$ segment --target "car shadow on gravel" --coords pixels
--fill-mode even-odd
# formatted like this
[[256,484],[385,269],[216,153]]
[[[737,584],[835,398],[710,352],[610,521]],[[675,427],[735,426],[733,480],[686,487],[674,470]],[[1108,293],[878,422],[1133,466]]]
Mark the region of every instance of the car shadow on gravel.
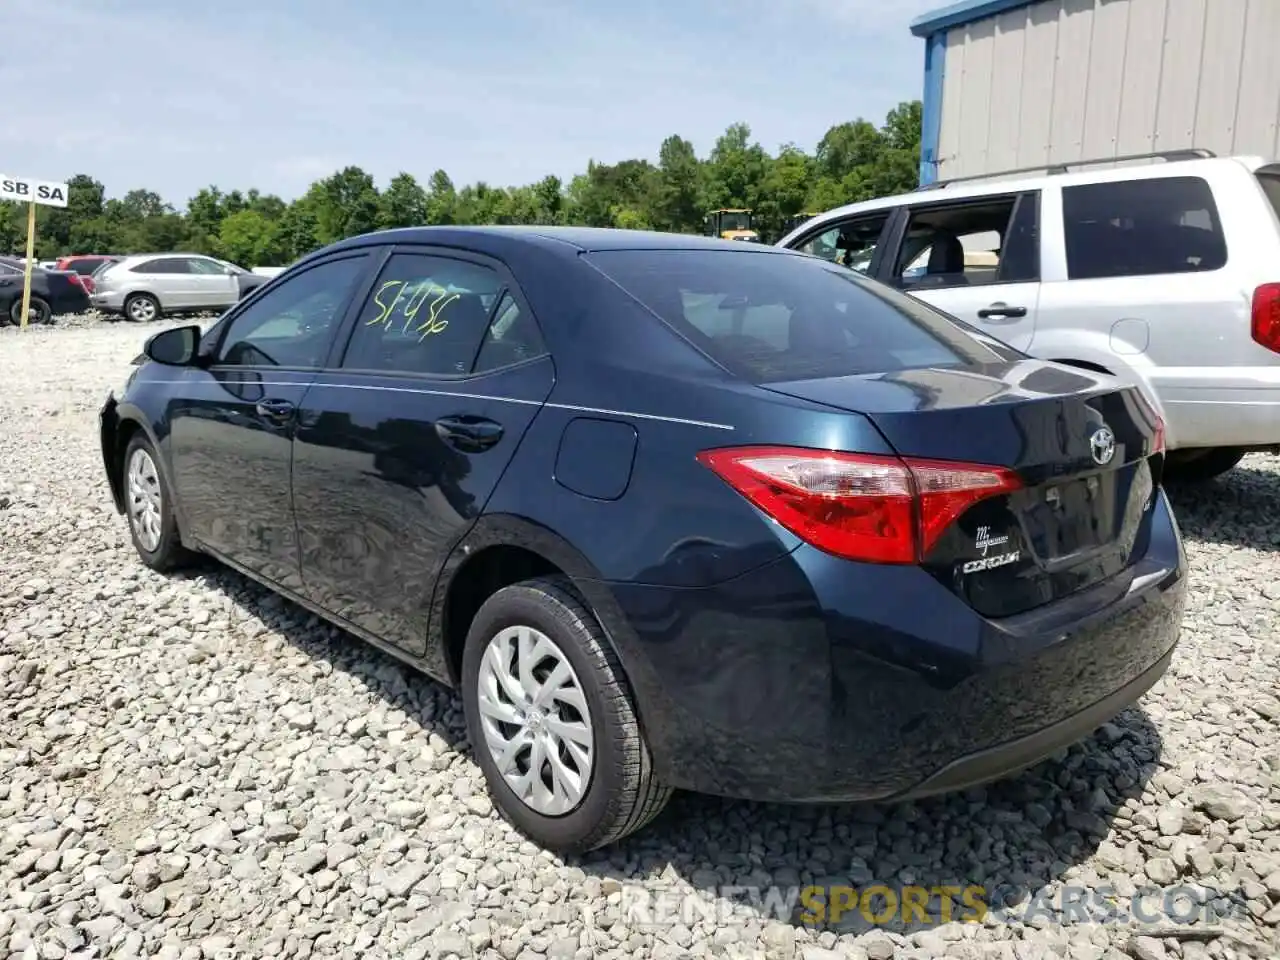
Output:
[[[583,859],[579,866],[591,873],[614,878],[625,887],[657,874],[682,882],[698,894],[693,903],[631,891],[631,921],[692,922],[670,914],[683,909],[696,923],[700,908],[722,920],[730,907],[734,914],[844,934],[880,931],[912,933],[947,920],[980,919],[974,909],[1035,906],[1051,914],[1063,901],[1037,898],[1048,885],[1070,883],[1073,869],[1098,853],[1116,821],[1129,824],[1147,782],[1160,770],[1161,739],[1141,707],[1130,707],[1085,740],[1014,777],[957,794],[895,805],[789,806],[678,794],[666,812],[642,833]],[[1141,861],[1117,848],[1103,855],[1105,869],[1134,874]],[[924,914],[903,910],[908,896],[924,907]]]
[[[891,806],[765,804],[678,793],[660,817],[636,835],[569,863],[599,881],[604,892],[618,888],[630,923],[691,924],[703,916],[773,919],[843,934],[877,929],[902,932],[904,887],[927,890],[930,922],[971,916],[976,897],[989,908],[1022,903],[1048,885],[1063,882],[1071,869],[1094,855],[1117,819],[1128,819],[1125,802],[1140,796],[1147,781],[1158,771],[1162,742],[1141,708],[1129,708],[1086,740],[1011,779],[959,794]],[[457,752],[470,755],[459,696],[439,684],[229,569],[209,562],[188,572],[229,597],[242,612],[256,617],[310,659],[343,672]],[[887,886],[890,900],[872,900],[862,910],[861,893],[876,885]],[[872,925],[867,913],[896,913]],[[671,890],[671,899],[655,897],[654,889]],[[1125,872],[1123,850],[1112,868]]]
[[1184,536],[1213,543],[1280,553],[1280,472],[1241,465],[1211,481],[1199,484],[1168,483],[1166,489]]

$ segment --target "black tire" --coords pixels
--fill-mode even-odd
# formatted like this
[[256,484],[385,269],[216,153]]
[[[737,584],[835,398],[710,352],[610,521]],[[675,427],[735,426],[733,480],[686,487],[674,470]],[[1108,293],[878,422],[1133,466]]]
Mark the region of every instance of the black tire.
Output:
[[[33,324],[49,324],[52,320],[52,313],[50,305],[42,298],[33,295],[30,299],[28,323]],[[22,300],[19,296],[10,307],[10,321],[15,325],[21,325],[22,315]]]
[[[168,572],[190,563],[195,555],[181,544],[173,508],[173,497],[159,457],[145,433],[140,430],[130,439],[120,466],[120,480],[124,494],[126,520],[134,547],[144,564],[159,572]],[[130,471],[137,453],[145,454],[153,467],[159,495],[158,540],[153,547],[144,542],[135,523],[130,482]]]
[[1172,452],[1168,457],[1165,469],[1165,476],[1170,482],[1191,483],[1199,483],[1206,482],[1232,469],[1243,459],[1245,452],[1237,448],[1223,447],[1200,451]]
[[[469,738],[499,812],[522,833],[546,849],[567,855],[581,854],[613,842],[644,827],[662,811],[673,792],[656,778],[649,749],[640,728],[622,668],[596,619],[577,596],[566,578],[554,577],[529,580],[499,590],[484,603],[473,620],[467,636],[462,665],[462,692]],[[507,627],[524,625],[542,631],[564,654],[577,677],[588,708],[594,754],[586,789],[576,807],[559,816],[545,816],[524,803],[506,783],[486,744],[478,706],[481,662],[490,641]]]
[[144,293],[135,293],[126,298],[123,307],[125,319],[135,322],[149,322],[161,319],[163,315],[160,304],[157,298],[150,294]]

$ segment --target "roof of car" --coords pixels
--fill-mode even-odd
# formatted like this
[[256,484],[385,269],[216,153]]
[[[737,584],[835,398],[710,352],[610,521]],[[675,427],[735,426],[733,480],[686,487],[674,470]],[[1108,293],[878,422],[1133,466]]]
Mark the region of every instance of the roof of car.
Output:
[[374,244],[441,244],[497,253],[519,244],[530,244],[577,253],[613,250],[665,250],[672,249],[753,251],[767,253],[786,253],[774,247],[689,234],[682,234],[613,228],[498,225],[494,226],[429,226],[392,229],[365,234],[337,242],[319,253]]
[[1039,190],[1052,186],[1063,186],[1187,175],[1205,175],[1209,169],[1226,164],[1242,167],[1251,172],[1269,163],[1264,158],[1252,156],[1232,156],[1149,163],[1107,168],[1095,168],[1057,174],[1044,173],[1029,175],[994,175],[989,179],[960,181],[947,185],[853,203],[827,211],[801,225],[778,242],[783,244],[801,232],[808,233],[813,227],[855,214],[895,208],[907,203],[926,203],[978,198],[995,194]]

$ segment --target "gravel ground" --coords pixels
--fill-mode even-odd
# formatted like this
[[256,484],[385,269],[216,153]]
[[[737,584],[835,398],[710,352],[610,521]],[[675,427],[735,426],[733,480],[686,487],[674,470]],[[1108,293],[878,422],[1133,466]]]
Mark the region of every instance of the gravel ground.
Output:
[[[465,742],[458,698],[235,574],[212,566],[170,579],[153,574],[134,559],[124,520],[112,512],[97,448],[96,410],[154,326],[83,322],[27,331],[0,330],[0,953],[16,958],[325,956],[539,958],[724,956],[822,960],[839,957],[1183,958],[1279,955],[1280,893],[1280,470],[1274,458],[1252,457],[1226,478],[1202,490],[1174,492],[1192,563],[1193,597],[1172,671],[1140,703],[1082,744],[1010,782],[952,797],[893,808],[783,808],[680,795],[651,829],[613,849],[569,864],[522,841],[493,811]],[[805,925],[791,912],[796,888],[811,884],[980,885],[1008,906],[975,923],[871,927],[856,909],[826,927]],[[1161,899],[1146,900],[1142,926],[1125,909],[1149,887],[1187,896],[1218,897],[1188,925],[1160,914]],[[1105,923],[1096,911],[1055,916],[1081,890],[1110,894],[1122,908]],[[679,915],[678,894],[703,891],[703,906]]]

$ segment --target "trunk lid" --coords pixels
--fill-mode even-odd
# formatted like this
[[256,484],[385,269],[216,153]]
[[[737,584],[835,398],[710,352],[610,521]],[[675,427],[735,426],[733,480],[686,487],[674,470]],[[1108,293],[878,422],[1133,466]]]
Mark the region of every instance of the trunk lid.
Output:
[[1030,359],[968,367],[915,369],[880,375],[840,377],[767,384],[764,389],[867,415],[900,456],[985,464],[1013,469],[1022,480],[1023,488],[979,501],[959,516],[924,557],[923,567],[984,616],[999,617],[1021,613],[1127,571],[1143,548],[1164,457],[1156,455],[1157,417],[1138,391],[1105,375]]

